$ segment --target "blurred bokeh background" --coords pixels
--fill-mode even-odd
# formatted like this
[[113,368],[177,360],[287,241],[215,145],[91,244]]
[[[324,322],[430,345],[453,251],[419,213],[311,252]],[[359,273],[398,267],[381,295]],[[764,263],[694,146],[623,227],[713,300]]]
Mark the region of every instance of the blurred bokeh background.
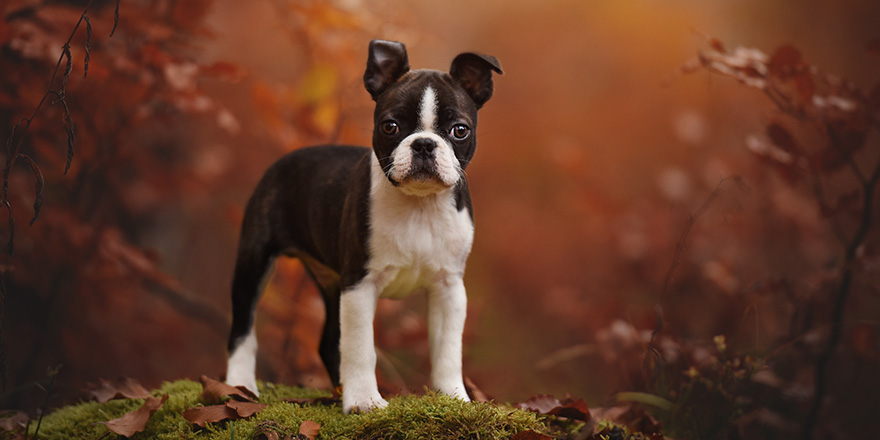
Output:
[[[305,145],[329,143],[370,144],[372,104],[361,83],[368,40],[381,37],[406,43],[412,67],[445,69],[458,52],[477,51],[497,56],[506,73],[495,77],[495,95],[480,113],[478,154],[467,172],[475,207],[476,239],[465,280],[470,298],[466,335],[465,372],[481,390],[500,401],[518,401],[539,393],[577,396],[596,406],[611,404],[617,391],[647,391],[676,402],[702,366],[730,360],[731,370],[713,378],[732,419],[786,436],[799,431],[813,396],[815,361],[826,341],[845,255],[835,230],[851,238],[858,222],[821,209],[812,179],[785,174],[748,148],[767,139],[766,125],[778,123],[805,145],[822,145],[824,132],[785,114],[761,91],[703,69],[683,74],[680,68],[718,40],[730,48],[742,46],[770,53],[791,43],[808,63],[846,80],[869,96],[880,73],[876,45],[880,4],[874,1],[714,0],[485,1],[121,0],[116,34],[110,39],[115,2],[98,0],[90,7],[89,69],[84,79],[85,22],[70,42],[73,66],[65,97],[76,130],[75,155],[66,176],[67,144],[63,107],[49,98],[21,140],[10,129],[33,111],[48,87],[60,88],[62,71],[50,86],[53,68],[87,1],[8,0],[0,8],[0,138],[12,140],[39,165],[45,180],[40,218],[28,227],[35,195],[32,170],[19,160],[9,176],[9,200],[15,220],[15,255],[2,260],[6,287],[1,328],[9,376],[1,406],[35,407],[44,397],[28,384],[46,379],[46,369],[62,363],[54,405],[73,398],[85,383],[103,377],[132,376],[151,386],[181,377],[220,376],[224,371],[231,273],[244,204],[263,170],[282,154]],[[824,433],[859,433],[871,421],[854,409],[871,406],[877,387],[879,293],[876,218],[859,254],[821,420]],[[281,261],[258,309],[259,377],[266,381],[329,387],[316,351],[324,306],[296,261]],[[382,302],[377,323],[381,383],[390,392],[422,391],[428,369],[424,298]],[[830,198],[848,195],[853,182],[843,170],[823,177]],[[875,132],[854,160],[868,173],[879,155]],[[740,398],[758,407],[743,409]]]

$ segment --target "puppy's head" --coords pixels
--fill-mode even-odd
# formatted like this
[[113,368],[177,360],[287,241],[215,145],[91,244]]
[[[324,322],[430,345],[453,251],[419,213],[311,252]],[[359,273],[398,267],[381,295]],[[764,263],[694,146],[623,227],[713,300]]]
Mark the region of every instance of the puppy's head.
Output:
[[365,87],[376,102],[374,117],[373,148],[383,172],[392,184],[409,195],[427,195],[451,188],[458,184],[475,151],[477,111],[493,94],[492,72],[501,73],[500,63],[494,57],[470,53],[459,54],[454,60],[448,73],[434,70],[410,70],[405,45],[395,42],[375,40],[370,43],[366,72],[364,76]]

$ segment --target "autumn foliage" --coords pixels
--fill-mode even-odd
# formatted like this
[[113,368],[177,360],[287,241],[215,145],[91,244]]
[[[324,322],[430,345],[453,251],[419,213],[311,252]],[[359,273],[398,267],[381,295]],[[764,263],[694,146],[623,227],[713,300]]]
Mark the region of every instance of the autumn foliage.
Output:
[[[0,224],[3,292],[0,311],[6,385],[0,407],[24,409],[0,419],[0,427],[34,417],[46,403],[47,367],[56,370],[49,408],[90,396],[100,399],[145,398],[146,388],[116,377],[135,377],[149,389],[176,378],[218,377],[224,369],[231,272],[244,201],[263,170],[281,154],[301,146],[326,143],[369,144],[373,107],[360,82],[368,39],[384,37],[406,41],[414,67],[443,68],[453,54],[471,49],[499,56],[507,72],[480,116],[479,149],[468,172],[475,208],[476,238],[465,281],[469,292],[465,371],[482,399],[520,402],[539,411],[609,417],[634,432],[678,438],[848,438],[873,432],[870,410],[880,386],[877,182],[880,178],[880,61],[874,26],[855,19],[876,16],[877,6],[855,0],[801,8],[753,3],[747,13],[727,5],[585,5],[494,4],[466,9],[431,4],[391,9],[363,2],[277,1],[234,7],[210,0],[117,1],[11,1],[0,5],[0,131],[6,166]],[[260,304],[258,377],[273,382],[330,387],[316,351],[324,307],[298,262],[282,260]],[[428,360],[423,297],[381,303],[377,327],[380,385],[384,393],[421,393]],[[826,35],[774,33],[778,28],[753,19],[761,13],[790,25],[803,18],[850,17],[854,22]],[[224,395],[211,401],[226,418],[245,417],[258,402]],[[163,403],[156,397],[135,417],[139,420]],[[597,424],[590,434],[622,435]],[[689,27],[724,37],[701,36]]]

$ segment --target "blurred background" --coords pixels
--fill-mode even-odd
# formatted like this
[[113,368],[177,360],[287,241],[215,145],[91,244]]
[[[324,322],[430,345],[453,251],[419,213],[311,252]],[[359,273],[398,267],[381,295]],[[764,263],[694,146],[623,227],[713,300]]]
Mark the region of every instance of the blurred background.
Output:
[[[814,398],[815,363],[835,326],[842,332],[830,366],[820,422],[823,438],[844,438],[867,428],[880,365],[877,219],[872,219],[855,261],[845,255],[846,245],[858,231],[864,206],[853,202],[866,193],[851,170],[831,168],[821,176],[768,161],[758,146],[781,142],[768,125],[776,125],[805,148],[821,151],[830,134],[806,118],[789,117],[764,93],[725,76],[690,68],[701,51],[742,46],[770,54],[787,43],[819,69],[870,101],[880,66],[877,45],[880,3],[868,0],[814,1],[772,0],[429,1],[293,0],[242,2],[230,0],[121,0],[116,34],[111,38],[115,1],[95,1],[71,44],[72,68],[64,95],[75,129],[75,153],[68,173],[65,111],[53,94],[25,132],[14,124],[32,113],[48,87],[59,90],[65,65],[50,85],[62,49],[87,1],[9,0],[0,5],[0,136],[32,158],[45,179],[40,217],[28,227],[36,194],[34,172],[20,159],[9,173],[8,201],[15,220],[14,253],[1,261],[6,289],[1,322],[8,380],[0,406],[33,409],[45,398],[31,383],[45,381],[47,368],[62,364],[51,405],[72,401],[86,382],[123,375],[136,378],[149,387],[177,378],[223,375],[230,313],[229,287],[244,204],[265,168],[284,153],[306,145],[332,143],[370,144],[373,105],[361,82],[370,38],[404,41],[413,67],[445,69],[457,53],[474,50],[496,56],[505,68],[480,116],[478,151],[468,173],[475,209],[476,237],[465,280],[469,296],[464,372],[482,391],[499,401],[517,402],[539,393],[582,397],[592,406],[610,406],[622,390],[660,395],[694,419],[701,409],[725,416],[700,426],[669,427],[708,438],[737,430],[779,439],[798,434]],[[274,382],[330,387],[316,350],[324,306],[297,261],[282,260],[260,304],[258,378]],[[423,392],[428,369],[424,297],[382,302],[377,323],[380,383],[387,392]],[[877,134],[865,127],[855,161],[868,175],[879,154]],[[853,274],[841,326],[831,318],[845,272]]]

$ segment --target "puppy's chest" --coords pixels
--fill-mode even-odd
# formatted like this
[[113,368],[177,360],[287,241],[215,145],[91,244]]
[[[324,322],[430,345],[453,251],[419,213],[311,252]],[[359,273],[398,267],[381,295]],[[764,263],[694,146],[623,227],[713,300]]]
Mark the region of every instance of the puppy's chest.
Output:
[[373,194],[370,223],[370,254],[367,271],[373,275],[384,297],[401,297],[421,289],[428,289],[449,282],[450,277],[461,278],[473,239],[473,224],[467,209],[457,210],[450,193],[417,199],[390,192],[381,194]]

